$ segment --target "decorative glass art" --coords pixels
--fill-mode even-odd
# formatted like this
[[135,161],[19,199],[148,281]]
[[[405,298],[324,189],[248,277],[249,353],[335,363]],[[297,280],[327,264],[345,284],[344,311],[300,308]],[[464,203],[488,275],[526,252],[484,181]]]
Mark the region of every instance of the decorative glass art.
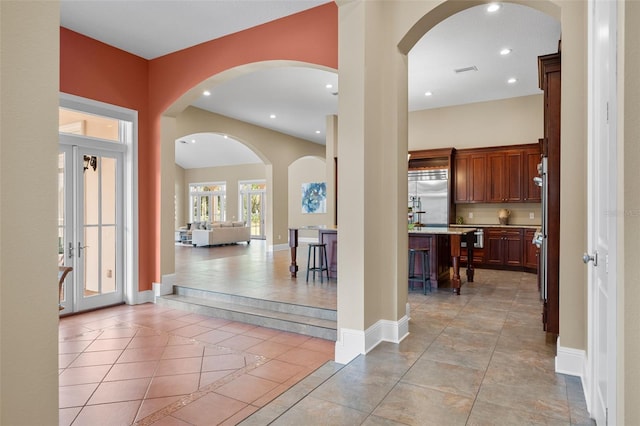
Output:
[[302,183],[302,213],[309,214],[315,214],[326,213],[326,182],[321,182],[317,183]]

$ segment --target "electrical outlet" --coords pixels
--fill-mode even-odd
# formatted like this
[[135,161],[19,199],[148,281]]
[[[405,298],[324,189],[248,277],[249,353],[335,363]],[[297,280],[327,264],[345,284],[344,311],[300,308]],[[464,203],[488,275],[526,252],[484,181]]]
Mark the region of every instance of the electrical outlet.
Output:
[[529,219],[535,219],[535,215],[534,212],[530,212],[529,215]]
[[473,219],[473,212],[469,212],[468,214],[468,218],[471,219]]

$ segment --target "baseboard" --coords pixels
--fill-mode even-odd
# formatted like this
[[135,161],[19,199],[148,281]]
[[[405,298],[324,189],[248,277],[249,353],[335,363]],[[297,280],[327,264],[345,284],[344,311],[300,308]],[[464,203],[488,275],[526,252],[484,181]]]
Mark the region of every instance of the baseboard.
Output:
[[584,378],[587,364],[586,359],[586,351],[561,346],[559,337],[558,339],[557,344],[557,354],[555,360],[555,370],[557,373],[580,377],[580,378]]
[[166,274],[161,277],[161,283],[153,282],[153,293],[155,298],[165,295],[172,294],[173,292],[173,287],[176,281],[176,274]]
[[347,364],[359,355],[367,353],[373,349],[382,342],[400,343],[409,333],[409,317],[406,315],[398,321],[380,320],[365,331],[340,328],[339,335],[335,347],[335,362],[342,364]]
[[135,299],[135,300],[132,304],[154,303],[155,303],[155,299],[154,292],[151,290],[147,290],[145,291],[141,291],[137,292]]
[[287,250],[290,248],[287,242],[286,244],[284,244],[272,245],[267,247],[267,251],[276,251]]

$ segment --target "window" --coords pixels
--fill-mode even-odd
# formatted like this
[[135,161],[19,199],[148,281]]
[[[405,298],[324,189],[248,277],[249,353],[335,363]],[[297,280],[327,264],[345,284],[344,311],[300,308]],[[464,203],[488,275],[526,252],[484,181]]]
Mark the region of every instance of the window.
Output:
[[226,182],[214,182],[212,183],[195,183],[189,185],[190,201],[190,222],[216,222],[225,220]]

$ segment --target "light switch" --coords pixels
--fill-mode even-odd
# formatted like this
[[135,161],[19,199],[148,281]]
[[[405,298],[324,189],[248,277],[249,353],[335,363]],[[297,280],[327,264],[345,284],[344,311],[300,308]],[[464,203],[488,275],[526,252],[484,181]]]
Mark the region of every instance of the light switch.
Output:
[[534,212],[530,212],[529,215],[529,219],[535,219],[535,217]]

